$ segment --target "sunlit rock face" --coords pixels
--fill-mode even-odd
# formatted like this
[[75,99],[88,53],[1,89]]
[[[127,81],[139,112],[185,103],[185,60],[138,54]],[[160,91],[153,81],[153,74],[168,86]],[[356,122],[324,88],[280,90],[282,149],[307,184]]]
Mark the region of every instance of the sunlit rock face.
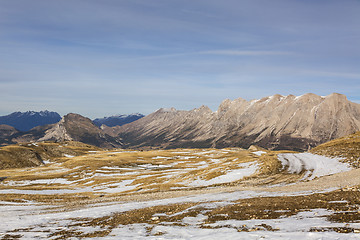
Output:
[[356,132],[360,130],[360,105],[347,100],[346,96],[335,93],[324,97],[309,93],[301,96],[290,95],[284,96],[278,94],[260,99],[248,101],[240,98],[232,101],[227,99],[222,102],[217,111],[213,112],[205,106],[188,111],[184,111],[173,109],[161,109],[132,123],[119,127],[107,128],[107,132],[112,135],[121,137],[124,141],[126,147],[159,147],[164,148],[187,147],[215,147],[219,148],[236,146],[246,148],[253,144],[272,149],[306,150],[321,143]]
[[37,140],[38,141],[77,141],[101,147],[108,148],[117,147],[121,147],[122,144],[120,139],[115,137],[110,136],[104,132],[99,128],[88,118],[82,116],[78,114],[71,113],[64,116],[58,123],[53,125],[50,129],[46,130],[45,135]]

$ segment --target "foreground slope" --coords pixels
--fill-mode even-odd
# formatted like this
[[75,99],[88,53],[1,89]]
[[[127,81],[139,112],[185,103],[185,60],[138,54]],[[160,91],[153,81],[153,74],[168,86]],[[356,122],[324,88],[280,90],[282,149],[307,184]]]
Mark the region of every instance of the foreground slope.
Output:
[[[332,159],[308,153],[297,153],[286,151],[278,152],[252,147],[248,150],[238,148],[216,149],[184,149],[145,151],[86,149],[81,156],[65,155],[50,159],[45,165],[35,168],[0,170],[0,176],[6,176],[0,183],[0,216],[3,220],[0,224],[0,238],[33,238],[67,239],[76,238],[123,239],[216,239],[221,238],[244,239],[320,239],[358,239],[360,232],[360,178],[359,169],[352,169],[338,159]],[[331,163],[331,172],[326,171],[327,163]],[[66,147],[66,143],[61,143],[57,149]],[[297,164],[298,160],[307,164]],[[311,164],[317,162],[322,164]]]
[[43,142],[39,143],[26,143],[14,145],[5,146],[0,148],[0,169],[22,168],[31,167],[36,167],[41,166],[52,159],[59,158],[66,156],[77,156],[85,154],[92,150],[93,151],[99,150],[99,148],[89,145],[78,142],[63,142],[59,143],[49,142]]
[[254,144],[270,149],[306,150],[321,143],[356,132],[360,130],[360,105],[347,100],[346,96],[335,93],[325,97],[318,96],[314,94],[307,94],[296,97],[292,95],[285,96],[275,95],[257,100],[247,101],[240,98],[233,101],[229,100],[223,101],[215,113],[205,106],[189,111],[180,111],[173,109],[162,109],[132,123],[119,127],[105,130],[114,136],[120,136],[125,142],[125,146],[132,147],[158,147],[165,148],[188,147],[242,147],[246,148]]
[[330,157],[340,157],[350,164],[356,168],[360,168],[360,132],[359,132],[340,138],[336,139],[320,145],[310,150],[310,152]]

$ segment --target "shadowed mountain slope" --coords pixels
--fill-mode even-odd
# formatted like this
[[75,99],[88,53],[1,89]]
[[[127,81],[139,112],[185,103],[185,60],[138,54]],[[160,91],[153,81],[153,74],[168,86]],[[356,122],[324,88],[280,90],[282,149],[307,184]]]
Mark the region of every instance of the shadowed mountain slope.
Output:
[[123,115],[119,115],[101,118],[97,118],[93,120],[94,124],[98,126],[99,128],[101,125],[105,125],[110,127],[117,126],[122,126],[122,125],[130,123],[144,117],[144,115],[139,113],[135,113],[137,114]]
[[0,143],[3,144],[7,144],[11,143],[11,139],[13,135],[19,132],[13,127],[8,125],[2,124],[0,126]]

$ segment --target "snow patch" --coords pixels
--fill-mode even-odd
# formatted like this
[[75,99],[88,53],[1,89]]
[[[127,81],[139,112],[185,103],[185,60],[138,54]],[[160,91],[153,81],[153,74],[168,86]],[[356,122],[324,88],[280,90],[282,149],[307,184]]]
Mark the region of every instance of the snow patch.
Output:
[[262,156],[260,155],[265,154],[267,153],[264,151],[257,151],[255,152],[251,152],[254,154],[258,156]]
[[311,180],[317,177],[319,177],[347,171],[352,169],[348,164],[340,162],[341,158],[331,158],[319,155],[308,153],[286,153],[282,154],[278,154],[278,158],[281,162],[284,168],[287,167],[288,172],[293,173],[299,174],[303,171],[305,171],[304,179],[308,179]]
[[304,93],[303,95],[297,96],[293,99],[296,100],[297,100],[304,96]]
[[251,162],[249,163],[245,163],[239,164],[240,169],[237,169],[229,171],[225,174],[211,179],[209,180],[205,180],[199,179],[195,180],[187,185],[197,187],[202,186],[208,186],[212,185],[217,184],[227,183],[240,180],[244,178],[245,177],[253,175],[259,167],[257,163]]
[[169,157],[157,156],[155,157],[151,158],[153,159],[167,159]]

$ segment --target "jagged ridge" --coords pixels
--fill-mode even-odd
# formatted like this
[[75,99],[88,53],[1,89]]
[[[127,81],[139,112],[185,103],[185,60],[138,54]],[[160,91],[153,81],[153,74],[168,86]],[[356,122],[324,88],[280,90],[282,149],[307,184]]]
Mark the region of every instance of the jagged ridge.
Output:
[[215,113],[205,106],[189,111],[179,111],[175,109],[161,109],[141,119],[126,125],[104,130],[114,136],[120,136],[125,142],[125,147],[144,147],[148,146],[165,148],[184,147],[230,147],[234,146],[246,148],[253,144],[272,149],[306,150],[321,143],[356,132],[360,130],[360,105],[347,100],[345,95],[334,93],[325,97],[309,93],[298,97],[293,95],[283,96],[279,94],[257,100],[247,101],[240,98],[233,100],[224,100]]
[[45,110],[46,111],[34,112],[36,111],[19,112],[15,112],[5,116],[0,116],[0,124],[4,124],[9,125],[21,131],[28,131],[33,128],[38,126],[56,123],[61,119],[60,115],[58,113]]

